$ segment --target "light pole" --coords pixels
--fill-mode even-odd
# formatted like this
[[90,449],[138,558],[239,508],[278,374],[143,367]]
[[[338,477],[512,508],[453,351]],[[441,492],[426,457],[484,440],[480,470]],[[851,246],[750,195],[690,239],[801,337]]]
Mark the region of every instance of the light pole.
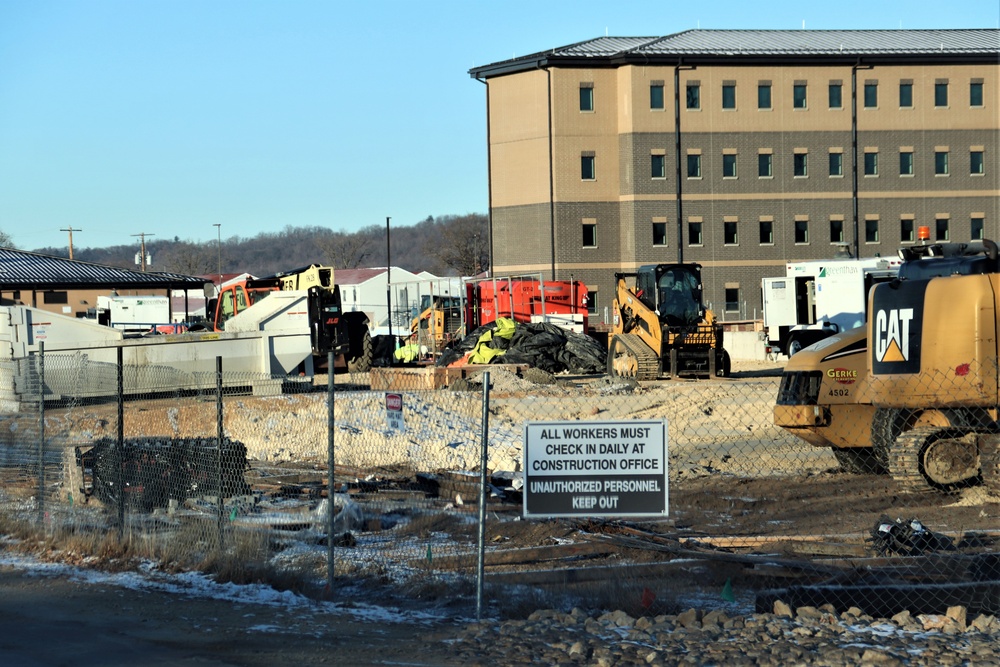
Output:
[[223,280],[221,260],[221,223],[212,223],[217,229],[217,243],[218,263],[218,267],[219,281],[220,289]]
[[386,294],[387,298],[388,320],[389,336],[392,337],[392,321],[391,298],[391,268],[390,245],[390,223],[391,217],[386,217],[386,238],[387,256],[386,260],[387,286]]

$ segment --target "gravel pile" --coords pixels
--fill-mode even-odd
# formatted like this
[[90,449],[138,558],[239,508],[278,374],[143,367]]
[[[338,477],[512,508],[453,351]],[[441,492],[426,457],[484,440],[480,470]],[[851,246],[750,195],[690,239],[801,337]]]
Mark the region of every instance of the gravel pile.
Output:
[[577,608],[568,614],[553,610],[536,611],[526,620],[468,625],[452,643],[458,665],[526,664],[611,666],[632,665],[716,665],[720,666],[761,665],[810,665],[828,667],[866,665],[890,667],[916,665],[1000,665],[1000,619],[986,615],[967,620],[964,607],[950,608],[947,614],[911,616],[907,611],[888,619],[874,619],[855,607],[838,615],[832,608],[801,607],[793,611],[781,602],[775,602],[775,613],[730,617],[720,610],[703,613],[694,608],[677,615],[633,618],[620,610],[593,618]]

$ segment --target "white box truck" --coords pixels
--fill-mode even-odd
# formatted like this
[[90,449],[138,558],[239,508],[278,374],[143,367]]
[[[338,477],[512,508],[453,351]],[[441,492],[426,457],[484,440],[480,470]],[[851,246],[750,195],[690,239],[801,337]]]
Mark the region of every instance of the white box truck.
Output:
[[873,284],[893,279],[898,274],[899,258],[875,258],[814,260],[787,263],[784,277],[764,278],[762,282],[763,323],[769,346],[789,357],[799,350],[836,333],[862,326],[866,319],[867,295]]

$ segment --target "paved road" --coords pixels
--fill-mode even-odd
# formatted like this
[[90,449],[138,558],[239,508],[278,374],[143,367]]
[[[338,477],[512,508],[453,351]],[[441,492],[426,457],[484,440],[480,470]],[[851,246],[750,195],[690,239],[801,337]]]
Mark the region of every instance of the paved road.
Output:
[[0,569],[0,664],[24,667],[71,665],[75,667],[122,667],[175,665],[273,667],[277,665],[446,665],[453,661],[447,646],[435,637],[444,629],[418,624],[358,620],[357,616],[329,611],[320,606],[287,608],[222,600],[192,598],[175,593],[138,591],[111,585],[82,583],[63,576],[40,576],[5,567]]

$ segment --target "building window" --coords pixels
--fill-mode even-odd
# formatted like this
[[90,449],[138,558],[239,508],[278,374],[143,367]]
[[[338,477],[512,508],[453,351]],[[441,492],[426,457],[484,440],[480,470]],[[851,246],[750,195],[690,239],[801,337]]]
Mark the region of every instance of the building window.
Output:
[[984,240],[984,218],[975,216],[970,219],[971,227],[971,240]]
[[595,156],[591,155],[583,155],[581,158],[581,180],[596,180],[596,175]]
[[866,82],[864,85],[863,98],[864,96],[864,108],[877,108],[878,104],[878,85],[874,82]]
[[651,157],[651,178],[656,179],[665,179],[666,176],[665,171],[665,155],[652,154]]
[[878,152],[874,151],[866,151],[864,154],[864,176],[878,176]]
[[581,112],[590,112],[594,111],[594,97],[592,84],[581,84],[579,95],[579,106]]
[[838,152],[831,152],[829,155],[829,177],[843,177],[843,154]]
[[949,231],[949,219],[945,218],[938,218],[935,222],[935,241],[948,241],[950,236]]
[[844,243],[844,221],[840,219],[831,219],[829,224],[830,236],[830,243]]
[[934,93],[935,107],[948,107],[948,83],[942,82],[937,82],[934,87]]
[[661,83],[654,83],[650,85],[650,108],[653,110],[664,110],[664,85]]
[[807,169],[807,153],[795,153],[793,161],[793,173],[794,177],[807,177],[808,174]]
[[914,219],[900,219],[900,243],[912,243],[915,241],[914,230]]
[[701,178],[702,174],[701,167],[701,154],[689,154],[687,157],[687,178]]
[[758,109],[772,109],[771,92],[771,84],[767,83],[768,84],[758,84]]
[[724,245],[738,245],[738,223],[735,221],[724,221]]
[[667,246],[667,222],[652,222],[653,244],[655,246]]
[[834,109],[839,109],[843,107],[842,100],[842,83],[830,83],[828,96],[829,102],[829,108]]
[[589,315],[595,315],[599,312],[598,303],[598,297],[599,295],[597,291],[588,291],[587,298],[587,311]]
[[764,154],[758,154],[758,176],[761,178],[769,178],[773,177],[772,166],[772,154],[768,153]]
[[64,291],[52,291],[50,292],[43,292],[43,303],[48,304],[68,304],[68,292]]
[[793,89],[793,108],[798,109],[803,109],[807,108],[807,86],[804,84],[794,84]]
[[974,150],[970,152],[970,174],[975,175],[982,175],[984,172],[984,155],[982,150]]
[[902,108],[912,108],[913,104],[913,95],[912,93],[913,87],[912,83],[906,82],[901,82],[899,88],[899,106]]
[[722,89],[722,109],[736,109],[736,88],[735,84],[723,84]]
[[913,151],[901,151],[899,155],[900,161],[900,176],[912,176],[914,173]]
[[774,240],[773,237],[773,222],[769,220],[761,220],[759,223],[759,241],[761,245],[773,245]]
[[983,107],[983,82],[970,82],[970,107]]
[[879,221],[876,219],[869,219],[865,221],[865,239],[866,243],[879,243]]
[[740,312],[740,292],[739,287],[726,287],[724,292],[725,296],[725,312]]
[[686,109],[700,109],[700,85],[695,83],[688,83],[686,87]]
[[948,159],[949,155],[948,151],[935,151],[935,175],[949,175]]
[[582,246],[586,248],[597,247],[597,238],[596,233],[597,227],[596,223],[590,222],[584,222],[582,225]]
[[688,222],[688,241],[690,246],[699,246],[703,245],[702,228],[702,222]]
[[737,154],[723,154],[723,178],[737,178]]
[[808,220],[796,220],[794,223],[794,242],[797,244],[808,244],[809,240],[809,227]]

